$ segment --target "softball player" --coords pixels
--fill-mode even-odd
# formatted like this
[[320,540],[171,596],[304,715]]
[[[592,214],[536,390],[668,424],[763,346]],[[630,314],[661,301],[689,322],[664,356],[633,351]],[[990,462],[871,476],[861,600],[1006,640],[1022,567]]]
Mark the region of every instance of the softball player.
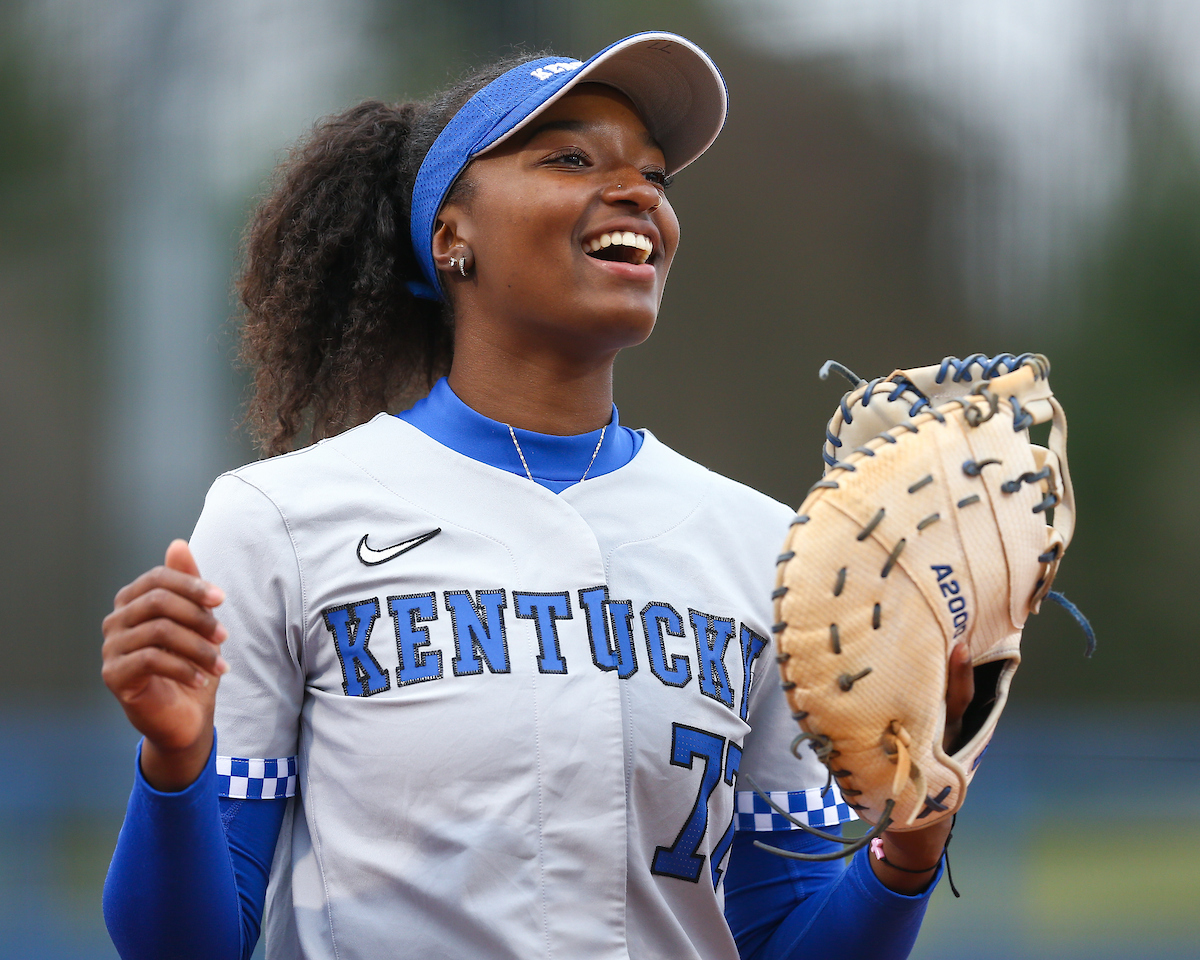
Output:
[[[792,850],[821,848],[737,782],[747,772],[800,819],[833,829],[853,815],[815,760],[790,756],[795,727],[776,682],[769,593],[774,555],[792,515],[786,507],[686,460],[645,432],[621,426],[610,390],[614,355],[650,335],[680,230],[665,193],[672,175],[708,148],[725,121],[726,87],[706,53],[678,35],[647,32],[619,41],[585,62],[555,56],[497,64],[428,105],[364,104],[324,123],[288,163],[251,229],[243,291],[246,355],[256,366],[255,416],[267,453],[282,453],[306,421],[321,442],[235,470],[214,483],[190,544],[172,543],[165,563],[122,590],[105,624],[104,677],[143,736],[130,804],[105,889],[105,917],[122,957],[249,957],[264,925],[268,958],[698,958],[908,955],[939,868],[944,828],[890,837],[883,858],[858,855],[849,868],[773,858],[750,845],[755,834]],[[376,411],[428,392],[399,417]]]

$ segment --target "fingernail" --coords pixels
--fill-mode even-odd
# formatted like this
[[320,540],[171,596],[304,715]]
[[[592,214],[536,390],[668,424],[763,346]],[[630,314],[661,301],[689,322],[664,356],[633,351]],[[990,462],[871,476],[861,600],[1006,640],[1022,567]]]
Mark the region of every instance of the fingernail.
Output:
[[224,642],[230,634],[223,624],[218,624],[213,636],[213,641],[218,644]]
[[208,685],[208,678],[201,673],[198,672],[194,674],[192,681],[192,685],[197,688],[202,688]]
[[221,604],[225,598],[225,594],[222,589],[215,585],[209,584],[206,591],[205,598],[209,601],[210,605],[215,606]]
[[229,671],[230,669],[229,665],[223,657],[218,656],[215,662],[215,666],[218,674],[223,675]]

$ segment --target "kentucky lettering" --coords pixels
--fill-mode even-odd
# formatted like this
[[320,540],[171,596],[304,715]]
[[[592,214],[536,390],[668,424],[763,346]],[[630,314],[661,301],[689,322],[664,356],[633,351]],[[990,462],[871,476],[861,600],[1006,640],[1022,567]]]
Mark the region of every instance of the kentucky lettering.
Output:
[[[598,669],[628,680],[644,663],[663,685],[682,688],[695,680],[704,694],[746,718],[753,665],[769,641],[739,620],[688,608],[684,614],[665,601],[651,601],[635,612],[631,601],[610,599],[608,586],[600,585],[576,591],[536,592],[495,589],[463,589],[383,597],[366,597],[328,608],[320,614],[341,666],[345,695],[368,697],[399,686],[456,677],[511,673],[510,632],[524,619],[536,644],[535,665],[542,674],[562,674],[581,669]],[[380,630],[388,631],[386,640],[379,639]]]

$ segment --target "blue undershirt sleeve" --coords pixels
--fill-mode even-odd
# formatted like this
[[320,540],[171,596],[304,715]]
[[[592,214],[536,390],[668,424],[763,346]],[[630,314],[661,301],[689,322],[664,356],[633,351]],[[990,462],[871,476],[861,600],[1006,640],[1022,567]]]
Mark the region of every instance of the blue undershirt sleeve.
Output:
[[[752,846],[755,839],[794,852],[817,853],[832,850],[838,845],[797,830],[736,833],[725,880],[726,917],[743,960],[794,960],[835,956],[843,960],[905,960],[915,943],[929,898],[941,874],[941,867],[924,893],[909,897],[890,890],[875,877],[864,850],[855,855],[848,867],[843,868],[842,861],[812,862],[789,860]],[[840,828],[826,828],[826,832],[840,833]]]
[[139,748],[134,785],[104,888],[103,909],[109,933],[122,960],[249,960],[258,938],[270,866],[288,800],[219,801],[214,755],[198,779],[183,791],[168,793],[151,788],[141,773]]
[[243,946],[240,960],[249,960],[259,938],[266,894],[274,854],[288,801],[284,799],[233,800],[220,798],[220,811],[238,893]]

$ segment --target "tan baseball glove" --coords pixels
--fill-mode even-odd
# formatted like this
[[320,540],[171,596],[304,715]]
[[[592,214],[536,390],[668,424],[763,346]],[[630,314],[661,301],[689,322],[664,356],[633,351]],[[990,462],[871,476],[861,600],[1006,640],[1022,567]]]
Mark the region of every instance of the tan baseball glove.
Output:
[[[775,631],[784,690],[802,730],[792,749],[814,749],[850,805],[875,828],[859,842],[842,841],[856,849],[884,830],[916,830],[954,813],[961,805],[976,766],[991,738],[1019,662],[1022,627],[1049,594],[1081,618],[1093,646],[1087,622],[1050,588],[1074,527],[1074,502],[1066,459],[1066,419],[1048,383],[1049,363],[1041,354],[1004,355],[989,359],[979,354],[864,382],[837,363],[826,363],[858,384],[843,399],[827,430],[826,473],[801,504],[778,562]],[[943,751],[947,665],[954,646],[966,643],[975,671],[976,690],[953,756]],[[1030,443],[1028,427],[1051,422],[1048,448]]]

